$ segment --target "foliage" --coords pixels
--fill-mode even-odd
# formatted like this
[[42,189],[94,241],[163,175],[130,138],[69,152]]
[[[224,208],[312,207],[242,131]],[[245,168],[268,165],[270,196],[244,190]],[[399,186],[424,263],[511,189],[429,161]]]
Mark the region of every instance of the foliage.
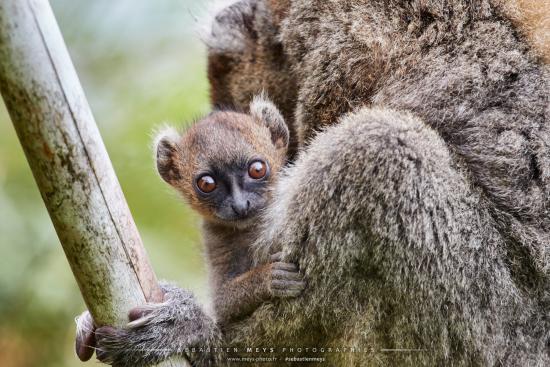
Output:
[[[201,254],[198,219],[160,179],[155,172],[150,149],[151,133],[155,125],[168,120],[181,126],[209,110],[204,51],[194,30],[192,13],[201,13],[200,7],[190,1],[166,0],[155,2],[140,0],[106,1],[56,0],[51,2],[72,57],[129,204],[158,276],[175,280],[194,291],[205,301],[205,273]],[[73,320],[85,307],[37,189],[4,107],[0,103],[0,365],[5,367],[20,366],[81,366],[73,352],[74,326]]]

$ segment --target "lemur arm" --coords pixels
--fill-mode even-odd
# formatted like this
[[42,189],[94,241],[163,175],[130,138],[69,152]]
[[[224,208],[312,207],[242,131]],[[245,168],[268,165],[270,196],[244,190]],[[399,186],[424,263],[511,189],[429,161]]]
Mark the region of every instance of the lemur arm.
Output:
[[236,277],[225,282],[216,293],[214,300],[218,322],[223,325],[233,320],[238,319],[253,312],[260,304],[273,298],[277,298],[296,297],[305,288],[305,283],[299,273],[296,265],[280,261],[281,254],[277,253],[271,257],[272,263],[258,266]]

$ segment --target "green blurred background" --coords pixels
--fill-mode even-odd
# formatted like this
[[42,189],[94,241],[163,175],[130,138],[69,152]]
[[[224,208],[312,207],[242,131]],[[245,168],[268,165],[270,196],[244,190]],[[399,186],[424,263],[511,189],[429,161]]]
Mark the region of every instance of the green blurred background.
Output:
[[[158,177],[154,169],[150,148],[151,132],[158,123],[171,122],[179,125],[190,122],[208,110],[208,87],[206,78],[205,51],[199,39],[196,22],[205,14],[205,2],[188,0],[94,0],[50,0],[53,9],[138,227],[159,278],[171,279],[192,290],[205,302],[206,298],[206,281],[198,228],[199,220]],[[82,366],[73,353],[74,317],[85,309],[84,305],[3,104],[0,102],[0,366]],[[98,363],[93,359],[88,365]]]

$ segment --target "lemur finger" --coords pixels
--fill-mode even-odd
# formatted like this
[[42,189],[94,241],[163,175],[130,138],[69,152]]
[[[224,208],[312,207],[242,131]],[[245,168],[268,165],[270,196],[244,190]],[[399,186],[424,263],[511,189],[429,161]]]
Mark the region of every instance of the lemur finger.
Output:
[[272,293],[274,297],[284,298],[295,297],[299,296],[303,291],[305,287],[305,282],[291,282],[294,284],[287,284],[290,282],[286,282],[282,287],[273,288]]
[[82,362],[87,361],[93,356],[96,343],[95,337],[94,333],[95,327],[91,314],[87,311],[86,311],[75,319],[77,326],[75,344],[75,350],[78,357]]
[[128,316],[130,323],[131,323],[146,316],[147,315],[153,311],[149,308],[140,307],[136,307],[136,308],[130,310]]
[[305,282],[301,281],[278,280],[277,280],[273,280],[271,284],[272,289],[279,290],[295,290],[300,291],[304,289],[306,285]]
[[302,290],[293,290],[279,289],[273,291],[273,295],[274,297],[283,298],[293,298],[299,296],[302,292]]
[[278,262],[274,262],[276,263],[272,263],[272,269],[277,270],[295,271],[294,272],[298,271],[298,267],[294,264],[292,263]]
[[275,270],[272,270],[271,275],[272,279],[274,280],[278,279],[279,280],[297,281],[301,281],[304,277],[299,273],[295,271]]
[[159,307],[158,304],[153,304],[137,307],[129,311],[129,315],[128,316],[130,321],[127,325],[127,327],[132,328],[137,328],[145,325],[149,323],[154,316],[152,312]]
[[271,258],[271,262],[278,262],[282,261],[283,257],[283,253],[284,252],[280,251],[276,253],[271,255],[270,260]]

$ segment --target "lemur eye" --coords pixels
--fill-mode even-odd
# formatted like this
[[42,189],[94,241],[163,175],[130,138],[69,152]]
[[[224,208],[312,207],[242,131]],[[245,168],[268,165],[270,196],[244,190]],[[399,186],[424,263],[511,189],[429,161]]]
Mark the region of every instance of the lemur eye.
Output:
[[248,172],[249,176],[254,179],[261,179],[265,177],[267,173],[267,165],[265,162],[261,161],[254,161],[249,165]]
[[217,186],[216,182],[213,177],[212,177],[208,175],[204,175],[197,180],[197,186],[201,192],[206,193],[210,193],[215,190]]

